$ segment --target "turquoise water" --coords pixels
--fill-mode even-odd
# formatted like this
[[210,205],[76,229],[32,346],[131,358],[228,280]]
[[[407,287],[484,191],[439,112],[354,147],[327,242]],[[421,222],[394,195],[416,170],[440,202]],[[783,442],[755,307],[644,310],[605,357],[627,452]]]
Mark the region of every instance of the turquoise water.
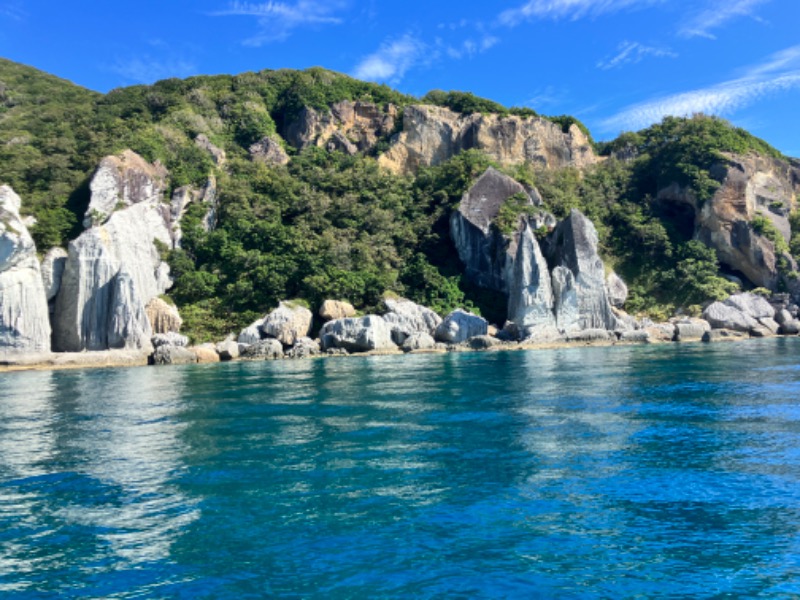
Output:
[[12,373],[0,377],[0,598],[574,598],[797,597],[800,593],[800,338],[711,345],[702,344],[362,358],[141,369]]

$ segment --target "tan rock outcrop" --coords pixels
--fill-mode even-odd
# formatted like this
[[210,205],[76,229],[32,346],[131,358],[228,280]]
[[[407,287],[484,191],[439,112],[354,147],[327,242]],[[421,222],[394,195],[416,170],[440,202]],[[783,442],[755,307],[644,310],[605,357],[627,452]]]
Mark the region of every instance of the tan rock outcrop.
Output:
[[154,297],[146,306],[146,313],[152,329],[153,334],[164,334],[172,332],[179,333],[183,322],[178,311],[177,307],[169,304],[160,298]]
[[587,136],[573,123],[565,134],[560,125],[539,117],[504,116],[478,113],[464,115],[443,107],[419,105],[405,107],[403,115],[403,130],[392,141],[391,147],[379,159],[379,164],[395,173],[413,173],[420,167],[442,163],[462,151],[472,149],[480,150],[502,165],[511,165],[529,162],[547,168],[558,168],[568,166],[583,167],[598,161]]
[[388,104],[382,107],[371,103],[359,101],[355,102],[344,100],[334,104],[329,111],[318,111],[310,107],[303,108],[297,118],[285,128],[284,137],[290,144],[299,149],[303,149],[310,146],[327,147],[331,145],[330,149],[344,151],[350,153],[371,149],[381,137],[385,137],[393,131],[398,111],[394,105]]
[[327,321],[354,317],[356,313],[355,308],[349,303],[345,301],[329,300],[324,301],[318,313],[323,320]]

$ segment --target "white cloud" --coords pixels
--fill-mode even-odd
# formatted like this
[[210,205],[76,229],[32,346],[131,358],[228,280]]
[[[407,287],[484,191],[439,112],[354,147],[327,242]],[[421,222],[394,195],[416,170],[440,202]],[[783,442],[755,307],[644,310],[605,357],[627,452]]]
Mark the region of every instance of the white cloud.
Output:
[[734,19],[742,17],[749,17],[756,18],[755,9],[771,0],[714,0],[703,10],[694,14],[688,21],[681,26],[679,34],[685,37],[705,37],[711,39],[716,39],[711,31],[720,27]]
[[613,132],[639,129],[659,121],[666,116],[689,116],[695,113],[702,113],[718,115],[729,115],[767,96],[800,88],[800,46],[795,46],[772,55],[760,64],[746,70],[746,76],[722,82],[708,87],[666,96],[631,106],[601,123],[601,127],[606,131]]
[[119,59],[108,69],[120,75],[127,81],[143,84],[149,84],[162,79],[178,77],[184,78],[197,73],[197,68],[195,64],[184,59],[157,59],[145,54],[129,59]]
[[389,81],[394,82],[399,81],[410,68],[418,64],[425,63],[428,46],[417,38],[410,34],[405,34],[401,38],[385,43],[374,53],[364,58],[355,68],[352,74],[359,79],[374,81]]
[[598,62],[597,67],[604,70],[607,70],[620,67],[627,64],[635,64],[641,61],[648,56],[655,57],[661,57],[676,58],[677,54],[666,48],[662,48],[651,46],[647,46],[637,42],[624,41],[617,47],[618,53],[610,58]]
[[593,17],[626,9],[638,8],[648,6],[662,2],[664,0],[531,0],[517,8],[507,10],[501,13],[498,20],[500,24],[508,26],[515,26],[525,21],[539,19],[566,19],[575,20],[586,17]]
[[258,34],[245,40],[245,45],[260,46],[265,43],[284,40],[296,29],[303,26],[330,25],[340,24],[343,20],[335,14],[347,7],[347,2],[340,0],[299,0],[293,3],[271,1],[258,3],[250,2],[243,2],[237,0],[229,3],[228,8],[211,14],[215,16],[238,16],[253,17],[257,19],[260,30]]
[[447,55],[453,59],[471,58],[477,55],[486,52],[495,46],[500,42],[499,38],[489,35],[484,35],[479,40],[467,39],[455,45],[447,44],[438,37],[436,41],[437,45],[443,47]]

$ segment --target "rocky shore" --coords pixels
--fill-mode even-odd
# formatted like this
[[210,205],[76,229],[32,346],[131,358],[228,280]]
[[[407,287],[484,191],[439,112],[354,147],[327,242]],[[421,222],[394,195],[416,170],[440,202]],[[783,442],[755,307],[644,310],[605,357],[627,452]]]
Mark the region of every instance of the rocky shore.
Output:
[[[566,344],[604,344],[732,340],[777,335],[797,335],[800,330],[798,265],[775,236],[789,239],[800,171],[780,160],[728,155],[714,168],[720,187],[710,200],[700,203],[691,192],[674,185],[664,188],[655,202],[690,219],[695,239],[714,249],[728,269],[742,275],[737,284],[744,289],[760,286],[767,296],[743,291],[719,302],[707,302],[701,310],[660,323],[625,313],[628,290],[624,281],[603,262],[596,225],[576,208],[560,220],[546,210],[539,191],[491,167],[476,179],[449,215],[449,234],[468,280],[502,299],[505,322],[493,324],[461,308],[445,315],[388,293],[374,314],[358,314],[353,306],[340,299],[327,300],[314,312],[301,301],[287,300],[249,326],[219,342],[193,346],[181,332],[181,314],[165,295],[173,283],[164,252],[181,248],[181,221],[191,206],[205,215],[201,225],[209,232],[217,226],[217,183],[211,175],[204,186],[183,186],[168,195],[170,174],[158,161],[150,163],[129,149],[101,160],[89,183],[90,199],[82,222],[84,230],[65,248],[52,248],[41,258],[29,233],[30,219],[21,216],[22,199],[8,186],[0,186],[0,369],[204,363],[232,360],[267,360],[370,353],[431,352],[551,347]],[[576,126],[565,132],[543,119],[492,118],[476,115],[467,118],[437,107],[407,107],[402,131],[382,159],[386,169],[401,172],[436,163],[469,147],[482,148],[504,165],[537,160],[547,167],[580,166],[599,161]],[[336,118],[305,110],[290,138],[296,146],[330,144],[341,132],[359,133],[366,148],[391,124],[366,105],[338,105]],[[261,160],[286,161],[267,141],[253,150]],[[497,147],[497,130],[521,131],[510,150]],[[225,153],[205,138],[197,138],[198,147],[224,165]],[[760,235],[750,222],[758,217],[768,234]],[[439,136],[442,123],[448,124],[452,139]]]

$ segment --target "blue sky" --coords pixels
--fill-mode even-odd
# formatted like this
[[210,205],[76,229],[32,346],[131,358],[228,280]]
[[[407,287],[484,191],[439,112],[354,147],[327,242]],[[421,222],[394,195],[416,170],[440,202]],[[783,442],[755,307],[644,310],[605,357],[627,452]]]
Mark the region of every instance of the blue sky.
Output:
[[401,2],[338,0],[233,1],[197,0],[118,2],[30,0],[0,0],[0,56],[37,67],[97,91],[170,77],[318,66],[389,84],[415,96],[436,88],[470,91],[508,105],[529,106],[544,114],[574,114],[587,124],[597,139],[611,139],[622,131],[642,128],[668,114],[682,115],[700,111],[724,117],[762,137],[787,154],[800,157],[800,0],[509,0],[500,2],[407,0]]

